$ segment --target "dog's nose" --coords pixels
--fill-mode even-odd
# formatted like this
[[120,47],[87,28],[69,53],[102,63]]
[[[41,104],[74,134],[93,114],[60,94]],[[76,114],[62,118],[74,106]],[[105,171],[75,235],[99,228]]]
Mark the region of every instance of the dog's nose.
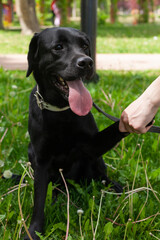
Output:
[[88,68],[92,68],[93,66],[93,60],[89,57],[80,57],[79,59],[78,57],[77,64],[78,67],[83,69]]

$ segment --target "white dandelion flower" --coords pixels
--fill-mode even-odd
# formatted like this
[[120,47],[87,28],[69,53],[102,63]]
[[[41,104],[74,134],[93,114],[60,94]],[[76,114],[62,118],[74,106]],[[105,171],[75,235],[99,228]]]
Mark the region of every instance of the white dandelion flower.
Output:
[[3,174],[3,177],[7,179],[10,179],[12,176],[13,175],[11,171],[9,170],[5,170]]
[[81,215],[85,212],[81,209],[79,209],[78,211],[77,209],[77,214],[80,215]]

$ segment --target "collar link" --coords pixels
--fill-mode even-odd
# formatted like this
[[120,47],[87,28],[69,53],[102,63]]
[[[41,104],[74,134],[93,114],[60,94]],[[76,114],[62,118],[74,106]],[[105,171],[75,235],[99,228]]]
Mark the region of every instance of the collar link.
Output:
[[70,107],[68,106],[61,108],[60,108],[56,106],[54,106],[44,101],[43,97],[42,96],[39,91],[39,87],[37,84],[37,89],[34,95],[36,98],[37,104],[38,106],[41,110],[46,109],[50,111],[57,112],[68,110]]

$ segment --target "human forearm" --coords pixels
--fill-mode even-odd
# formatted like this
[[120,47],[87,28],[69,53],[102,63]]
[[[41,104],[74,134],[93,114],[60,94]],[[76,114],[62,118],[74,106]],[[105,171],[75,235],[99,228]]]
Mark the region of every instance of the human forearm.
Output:
[[127,107],[123,112],[121,116],[119,127],[120,131],[124,131],[140,133],[144,133],[148,131],[150,127],[147,127],[147,124],[152,121],[157,111],[160,106],[160,77],[158,77],[144,92],[144,93]]
[[147,99],[148,98],[150,102],[153,106],[158,108],[159,106],[160,108],[160,76],[155,80],[154,80],[144,92],[142,95],[143,97]]

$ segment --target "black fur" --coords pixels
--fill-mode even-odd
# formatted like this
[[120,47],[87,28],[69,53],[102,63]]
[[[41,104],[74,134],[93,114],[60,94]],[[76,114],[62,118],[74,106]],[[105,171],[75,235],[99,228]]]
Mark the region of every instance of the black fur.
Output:
[[[29,132],[31,141],[28,148],[29,158],[34,170],[34,209],[29,231],[33,239],[40,239],[36,236],[35,231],[42,232],[44,220],[44,207],[48,183],[51,181],[55,182],[61,180],[59,169],[63,169],[63,174],[66,179],[72,179],[78,182],[84,179],[91,181],[91,179],[102,180],[106,180],[106,184],[112,183],[115,190],[118,192],[122,191],[121,186],[114,182],[110,181],[106,174],[106,169],[105,164],[101,156],[116,145],[125,135],[118,130],[118,122],[99,132],[93,117],[90,112],[85,116],[78,116],[69,109],[61,112],[54,112],[39,108],[37,104],[35,96],[36,86],[32,91],[30,98],[29,117]],[[77,30],[70,28],[51,28],[34,35],[29,46],[28,61],[29,65],[27,75],[28,76],[33,72],[36,81],[39,87],[41,94],[45,101],[60,108],[68,106],[67,95],[60,89],[54,85],[59,76],[68,81],[75,80],[80,78],[85,79],[89,79],[93,73],[93,62],[90,56],[89,40],[85,34]],[[29,239],[26,235],[25,239]]]

